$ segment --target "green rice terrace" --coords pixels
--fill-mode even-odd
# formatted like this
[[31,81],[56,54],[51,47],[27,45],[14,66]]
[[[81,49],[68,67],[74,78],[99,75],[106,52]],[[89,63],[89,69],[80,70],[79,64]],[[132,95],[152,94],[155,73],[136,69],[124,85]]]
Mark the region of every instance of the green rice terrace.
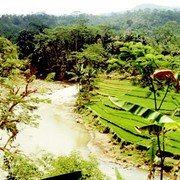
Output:
[[[95,94],[92,98],[91,103],[87,106],[94,115],[99,118],[100,123],[104,126],[109,128],[113,132],[115,133],[122,142],[132,143],[136,145],[136,147],[140,147],[145,149],[150,146],[151,139],[149,133],[139,133],[135,127],[141,127],[150,124],[150,120],[145,116],[135,114],[130,111],[126,111],[119,107],[117,103],[113,100],[127,102],[134,104],[142,109],[143,106],[146,111],[153,111],[154,106],[153,97],[152,95],[148,96],[147,95],[149,91],[147,88],[142,88],[137,86],[133,86],[131,82],[127,80],[110,79],[104,78],[99,78],[97,81],[97,89]],[[172,117],[173,112],[177,109],[177,105],[172,98],[173,96],[176,100],[180,99],[180,94],[172,92],[170,92],[166,98],[159,113],[161,117],[165,115],[178,123],[179,125],[180,121],[180,117],[177,113]],[[165,151],[176,156],[180,154],[180,130],[170,131],[166,134],[165,141]],[[156,103],[160,103],[160,99],[162,99],[161,94]]]

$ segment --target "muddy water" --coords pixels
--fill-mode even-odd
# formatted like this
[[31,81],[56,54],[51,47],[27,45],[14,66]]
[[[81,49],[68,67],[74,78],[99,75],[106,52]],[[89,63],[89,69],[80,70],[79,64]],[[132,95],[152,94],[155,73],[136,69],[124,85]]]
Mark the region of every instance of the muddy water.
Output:
[[40,105],[39,109],[35,113],[40,116],[39,124],[38,128],[25,128],[18,137],[16,142],[20,144],[20,149],[27,153],[33,153],[38,151],[42,149],[46,151],[50,152],[56,155],[60,155],[62,154],[67,155],[73,150],[78,150],[85,149],[90,139],[90,135],[88,133],[82,125],[77,123],[73,112],[72,111],[73,106],[75,102],[75,96],[77,92],[76,86],[71,86],[64,89],[56,91],[48,95],[44,98],[49,98],[52,102],[49,104],[45,103]]
[[76,122],[78,117],[73,113],[72,109],[76,100],[77,90],[76,86],[67,86],[69,87],[55,91],[51,94],[48,95],[44,98],[48,98],[52,101],[51,104],[41,104],[39,108],[35,113],[40,115],[39,126],[38,128],[26,128],[21,132],[17,138],[16,143],[20,145],[19,148],[28,154],[39,152],[39,150],[45,150],[56,155],[66,155],[75,150],[80,152],[83,156],[87,157],[88,154],[93,154],[97,156],[98,161],[100,165],[100,169],[108,176],[110,180],[115,180],[115,167],[117,167],[119,171],[125,180],[147,180],[147,173],[138,169],[134,168],[125,169],[120,165],[112,163],[107,160],[98,159],[98,152],[96,148],[90,148],[89,144],[91,137],[87,130],[84,127],[84,126]]

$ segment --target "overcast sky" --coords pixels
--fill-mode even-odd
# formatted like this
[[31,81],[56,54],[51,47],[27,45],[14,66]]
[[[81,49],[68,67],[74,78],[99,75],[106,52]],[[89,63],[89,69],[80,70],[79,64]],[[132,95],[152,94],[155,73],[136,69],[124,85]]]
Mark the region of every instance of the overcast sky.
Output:
[[39,12],[43,12],[49,14],[61,15],[62,14],[69,14],[75,11],[80,11],[83,13],[99,14],[103,13],[114,12],[118,12],[132,9],[133,8],[137,5],[144,4],[149,4],[149,3],[158,5],[174,7],[179,7],[180,9],[180,0],[0,0],[0,14],[30,14]]

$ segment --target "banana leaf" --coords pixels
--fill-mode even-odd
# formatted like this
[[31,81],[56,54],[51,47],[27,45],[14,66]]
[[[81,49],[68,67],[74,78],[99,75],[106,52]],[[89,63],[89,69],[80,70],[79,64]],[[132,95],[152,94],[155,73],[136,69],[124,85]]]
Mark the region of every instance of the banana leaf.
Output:
[[131,112],[132,114],[140,116],[147,119],[152,120],[153,123],[165,124],[166,123],[177,123],[174,120],[167,116],[162,114],[158,111],[155,111],[151,109],[144,107],[141,106],[137,104],[132,103],[125,101],[119,100],[118,98],[114,97],[109,97],[110,101],[115,105],[126,111]]

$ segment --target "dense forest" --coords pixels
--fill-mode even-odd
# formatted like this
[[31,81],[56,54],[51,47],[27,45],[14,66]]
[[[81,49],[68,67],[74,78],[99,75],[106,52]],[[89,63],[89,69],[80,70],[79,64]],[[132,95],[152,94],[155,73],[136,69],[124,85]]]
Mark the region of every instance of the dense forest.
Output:
[[[0,93],[8,97],[0,100],[0,130],[7,130],[11,135],[5,146],[0,148],[5,153],[8,143],[12,141],[18,132],[18,123],[30,124],[34,119],[30,116],[33,103],[39,103],[38,99],[28,98],[34,91],[28,89],[32,79],[37,78],[49,80],[77,82],[80,88],[79,95],[77,99],[77,110],[86,114],[92,118],[95,123],[103,125],[104,132],[113,131],[113,135],[117,141],[121,141],[121,146],[127,146],[134,143],[137,149],[150,151],[152,155],[149,161],[150,167],[150,176],[156,166],[155,159],[155,154],[160,158],[161,176],[163,175],[165,156],[171,157],[175,162],[179,159],[180,151],[179,130],[173,126],[173,131],[166,136],[168,140],[166,145],[167,149],[165,151],[164,134],[170,130],[164,125],[166,121],[179,123],[179,119],[180,63],[180,10],[156,10],[144,9],[146,10],[129,11],[122,13],[115,13],[104,15],[98,15],[82,14],[77,12],[70,15],[57,16],[40,13],[29,15],[1,15],[0,20]],[[25,88],[21,94],[18,88],[14,89],[12,81],[18,78],[24,80]],[[27,116],[24,121],[24,115],[14,112],[15,107],[20,105],[26,110]],[[141,135],[136,131],[149,130],[149,134]],[[151,119],[145,122],[143,118]],[[154,143],[155,136],[158,143]],[[111,85],[110,89],[107,85]],[[102,108],[106,110],[102,112]],[[120,119],[116,119],[118,115]],[[126,122],[122,121],[126,118]],[[153,145],[156,146],[153,150]]]
[[[122,13],[115,13],[104,15],[99,15],[81,14],[80,12],[76,12],[71,15],[56,16],[52,15],[43,14],[43,13],[28,15],[2,15],[0,18],[0,34],[7,37],[9,39],[15,40],[18,33],[24,29],[40,29],[44,27],[51,28],[57,26],[66,26],[79,23],[85,23],[88,25],[99,26],[103,26],[108,28],[112,30],[116,33],[119,33],[125,31],[135,31],[146,35],[150,35],[156,29],[164,25],[169,22],[174,22],[178,24],[180,23],[179,17],[180,13],[178,10],[174,11],[170,10],[166,11],[167,10],[160,10],[154,9],[156,10],[145,9],[147,10],[129,11]],[[177,35],[179,31],[174,30]]]
[[[129,46],[136,46],[135,44],[139,43],[140,49],[149,46],[153,47],[156,54],[163,55],[163,58],[175,58],[178,63],[179,59],[180,37],[179,38],[180,30],[180,19],[179,21],[180,12],[178,11],[142,10],[137,11],[131,11],[120,14],[116,13],[102,16],[98,16],[85,14],[78,14],[59,16],[60,17],[44,14],[36,14],[24,16],[12,15],[2,15],[0,19],[0,35],[8,39],[18,46],[19,56],[20,59],[29,58],[32,63],[38,70],[38,75],[46,76],[50,72],[55,71],[59,66],[62,71],[61,65],[66,67],[68,71],[71,70],[70,64],[69,56],[74,51],[78,52],[83,50],[86,51],[87,45],[94,44],[95,48],[102,45],[102,48],[107,52],[103,56],[107,61],[110,56],[116,57],[125,56],[129,56],[128,53],[132,53]],[[132,59],[137,57],[144,55],[139,53],[138,55],[131,55],[131,57],[123,57],[119,59],[123,60]],[[97,44],[99,38],[102,42],[102,44]],[[119,49],[125,49],[129,52],[124,52]],[[108,63],[103,60],[104,65]]]

